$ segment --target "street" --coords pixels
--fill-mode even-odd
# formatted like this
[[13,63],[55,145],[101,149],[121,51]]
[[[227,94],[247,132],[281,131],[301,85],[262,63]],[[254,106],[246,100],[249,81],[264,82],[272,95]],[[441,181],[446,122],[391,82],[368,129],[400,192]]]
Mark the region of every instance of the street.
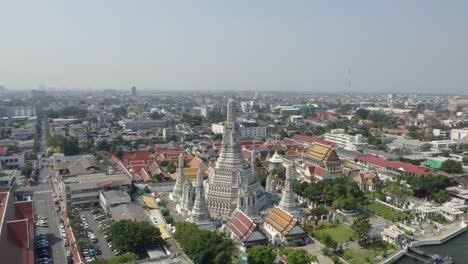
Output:
[[[47,218],[48,222],[48,228],[40,227],[36,227],[36,235],[41,234],[48,234],[48,237],[52,255],[53,263],[60,264],[66,264],[65,250],[62,241],[58,224],[59,213],[54,211],[54,203],[52,195],[53,191],[51,182],[47,177],[49,173],[49,168],[46,167],[40,170],[38,185],[33,186],[34,190],[33,200],[34,202],[34,212],[36,216],[43,216]],[[47,179],[48,183],[42,183]]]

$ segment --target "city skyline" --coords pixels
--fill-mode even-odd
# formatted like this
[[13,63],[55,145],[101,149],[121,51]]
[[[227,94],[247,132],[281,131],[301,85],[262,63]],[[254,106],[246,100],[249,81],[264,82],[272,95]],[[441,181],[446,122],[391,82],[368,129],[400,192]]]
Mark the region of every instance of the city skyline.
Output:
[[25,6],[18,2],[0,3],[0,25],[5,41],[0,42],[0,84],[10,90],[21,89],[35,89],[40,85],[62,89],[129,89],[134,85],[140,90],[234,90],[330,92],[390,92],[464,93],[468,84],[468,53],[465,48],[468,43],[468,18],[464,13],[468,4],[463,2],[444,3],[433,1],[354,2],[297,1],[292,4],[278,1],[270,1],[218,3],[214,1],[188,2],[181,4],[147,1],[133,2],[101,1],[97,3],[88,1],[76,2],[47,1],[39,3],[29,3]]

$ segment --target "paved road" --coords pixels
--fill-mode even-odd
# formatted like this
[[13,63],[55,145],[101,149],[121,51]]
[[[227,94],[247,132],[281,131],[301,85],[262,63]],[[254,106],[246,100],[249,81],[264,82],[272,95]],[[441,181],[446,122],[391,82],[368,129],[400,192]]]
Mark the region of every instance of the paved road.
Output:
[[53,190],[50,181],[43,183],[44,180],[48,180],[47,177],[49,173],[49,168],[41,169],[39,176],[39,184],[33,187],[34,191],[33,199],[34,203],[34,210],[36,216],[43,216],[47,217],[49,228],[36,227],[36,234],[48,234],[49,241],[51,248],[53,263],[60,264],[66,264],[65,250],[61,238],[60,231],[58,225],[58,217],[60,217],[59,213],[55,212],[54,208],[54,204],[52,194]]

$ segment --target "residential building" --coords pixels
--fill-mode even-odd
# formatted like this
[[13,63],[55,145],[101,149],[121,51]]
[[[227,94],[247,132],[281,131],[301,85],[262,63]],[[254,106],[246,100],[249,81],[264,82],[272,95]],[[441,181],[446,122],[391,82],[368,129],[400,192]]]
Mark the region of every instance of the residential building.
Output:
[[428,142],[418,141],[420,140],[406,139],[400,137],[396,139],[391,143],[386,146],[391,150],[398,149],[404,149],[412,151],[419,152],[427,150],[429,150],[431,146]]
[[337,146],[344,148],[347,150],[358,151],[366,149],[368,146],[367,139],[362,136],[361,134],[351,135],[346,134],[344,129],[334,129],[329,132],[324,134],[324,139],[328,141],[333,142],[337,144]]
[[87,127],[85,125],[81,124],[78,124],[74,125],[70,125],[69,128],[69,136],[72,136],[77,138],[79,142],[87,141],[88,139]]
[[168,121],[166,120],[156,120],[147,119],[143,120],[124,120],[119,122],[120,125],[125,129],[129,129],[133,131],[145,130],[154,129],[162,129],[168,127]]
[[450,132],[451,136],[451,140],[457,142],[462,140],[468,136],[468,128],[463,128],[461,129],[452,129]]
[[452,112],[468,112],[468,99],[452,99],[454,100],[449,100],[447,107],[448,110]]
[[[267,127],[254,126],[250,125],[246,125],[246,123],[244,123],[244,125],[240,124],[239,126],[240,138],[262,138],[266,136],[267,134]],[[223,134],[224,132],[224,126],[223,122],[218,124],[212,124],[212,129],[213,133],[218,134]]]
[[15,178],[16,180],[15,174],[18,172],[18,174],[20,173],[19,171],[15,170],[1,170],[0,173],[0,192],[6,192],[10,191],[15,184]]
[[437,141],[432,141],[430,142],[432,150],[451,150],[455,148],[456,148],[457,143],[455,141],[451,140],[435,140]]
[[2,263],[35,264],[35,247],[34,243],[35,233],[35,229],[33,205],[33,200],[27,201],[16,202],[13,195],[8,192],[2,192],[0,195],[0,258]]
[[0,147],[0,161],[2,162],[2,166],[3,166],[10,169],[20,168],[24,167],[25,163],[25,158],[24,153],[13,153],[9,152],[7,147]]

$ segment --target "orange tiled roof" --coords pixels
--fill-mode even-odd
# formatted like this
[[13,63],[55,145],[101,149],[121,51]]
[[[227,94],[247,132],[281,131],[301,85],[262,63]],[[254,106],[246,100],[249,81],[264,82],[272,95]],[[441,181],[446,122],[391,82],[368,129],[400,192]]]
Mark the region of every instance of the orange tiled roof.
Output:
[[318,144],[315,144],[309,148],[306,154],[308,158],[322,163],[335,162],[339,162],[340,160],[334,149],[330,147]]
[[297,223],[297,219],[296,219],[291,215],[287,213],[281,209],[277,207],[275,207],[269,214],[265,220],[265,221],[279,231],[282,235],[286,236],[293,229]]

